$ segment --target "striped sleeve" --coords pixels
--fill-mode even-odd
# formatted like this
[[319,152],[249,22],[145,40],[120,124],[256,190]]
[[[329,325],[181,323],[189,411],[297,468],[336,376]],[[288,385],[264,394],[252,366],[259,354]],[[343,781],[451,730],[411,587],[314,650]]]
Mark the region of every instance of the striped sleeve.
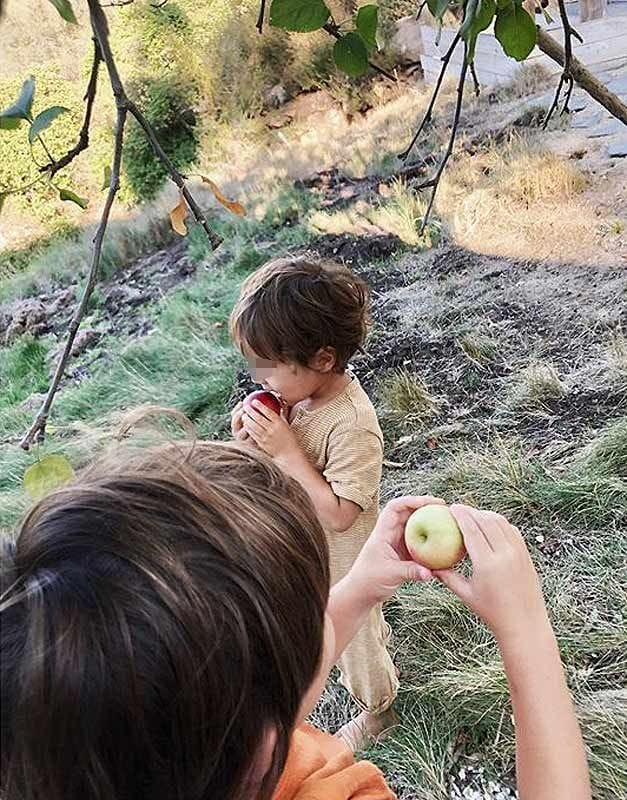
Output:
[[378,496],[382,470],[383,446],[379,433],[352,421],[339,421],[329,436],[326,463],[323,473],[324,478],[331,486],[336,495],[356,503],[364,511],[368,510]]

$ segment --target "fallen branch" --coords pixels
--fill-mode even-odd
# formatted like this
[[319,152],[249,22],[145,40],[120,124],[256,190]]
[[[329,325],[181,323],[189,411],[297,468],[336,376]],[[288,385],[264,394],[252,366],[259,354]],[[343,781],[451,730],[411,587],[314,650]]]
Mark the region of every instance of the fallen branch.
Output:
[[[613,116],[627,125],[627,105],[616,95],[609,90],[574,56],[571,56],[569,69],[574,81]],[[539,49],[558,64],[564,66],[566,59],[564,48],[551,36],[539,28],[537,42]]]

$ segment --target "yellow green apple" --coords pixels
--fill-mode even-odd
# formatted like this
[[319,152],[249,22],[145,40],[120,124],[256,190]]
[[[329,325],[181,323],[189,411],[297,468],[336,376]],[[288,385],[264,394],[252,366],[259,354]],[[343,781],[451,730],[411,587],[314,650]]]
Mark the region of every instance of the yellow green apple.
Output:
[[405,544],[412,559],[429,569],[436,570],[451,568],[462,560],[466,552],[461,532],[456,520],[448,508],[443,505],[431,504],[422,507],[413,512],[407,521],[405,529]]

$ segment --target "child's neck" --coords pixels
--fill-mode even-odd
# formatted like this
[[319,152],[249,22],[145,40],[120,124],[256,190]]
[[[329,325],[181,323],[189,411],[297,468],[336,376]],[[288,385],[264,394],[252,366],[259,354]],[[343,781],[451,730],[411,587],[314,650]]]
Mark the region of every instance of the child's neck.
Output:
[[309,397],[304,400],[301,405],[310,410],[322,407],[342,393],[351,381],[352,377],[348,372],[340,373],[327,373],[323,375],[319,384]]

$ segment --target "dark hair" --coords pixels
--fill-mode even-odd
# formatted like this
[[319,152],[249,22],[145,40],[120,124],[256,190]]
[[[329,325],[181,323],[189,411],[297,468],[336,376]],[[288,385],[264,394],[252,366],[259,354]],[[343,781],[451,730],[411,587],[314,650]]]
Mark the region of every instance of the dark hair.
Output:
[[336,356],[335,371],[343,372],[352,356],[363,343],[367,332],[369,293],[366,284],[343,265],[328,261],[318,261],[302,257],[279,259],[269,262],[254,273],[243,283],[239,299],[231,315],[231,330],[233,338],[242,351],[246,345],[260,358],[285,362],[293,361],[307,367],[320,348],[333,347]]
[[277,742],[270,769],[261,784],[259,797],[268,798],[281,775],[302,698],[314,678],[321,655],[329,578],[327,542],[306,493],[264,456],[250,449],[219,443],[203,443],[184,455],[174,446],[152,449],[120,461],[104,460],[71,485],[45,498],[27,515],[13,548],[6,547],[8,587],[1,604],[2,797],[6,800],[225,800],[242,797],[267,731],[276,730]]

